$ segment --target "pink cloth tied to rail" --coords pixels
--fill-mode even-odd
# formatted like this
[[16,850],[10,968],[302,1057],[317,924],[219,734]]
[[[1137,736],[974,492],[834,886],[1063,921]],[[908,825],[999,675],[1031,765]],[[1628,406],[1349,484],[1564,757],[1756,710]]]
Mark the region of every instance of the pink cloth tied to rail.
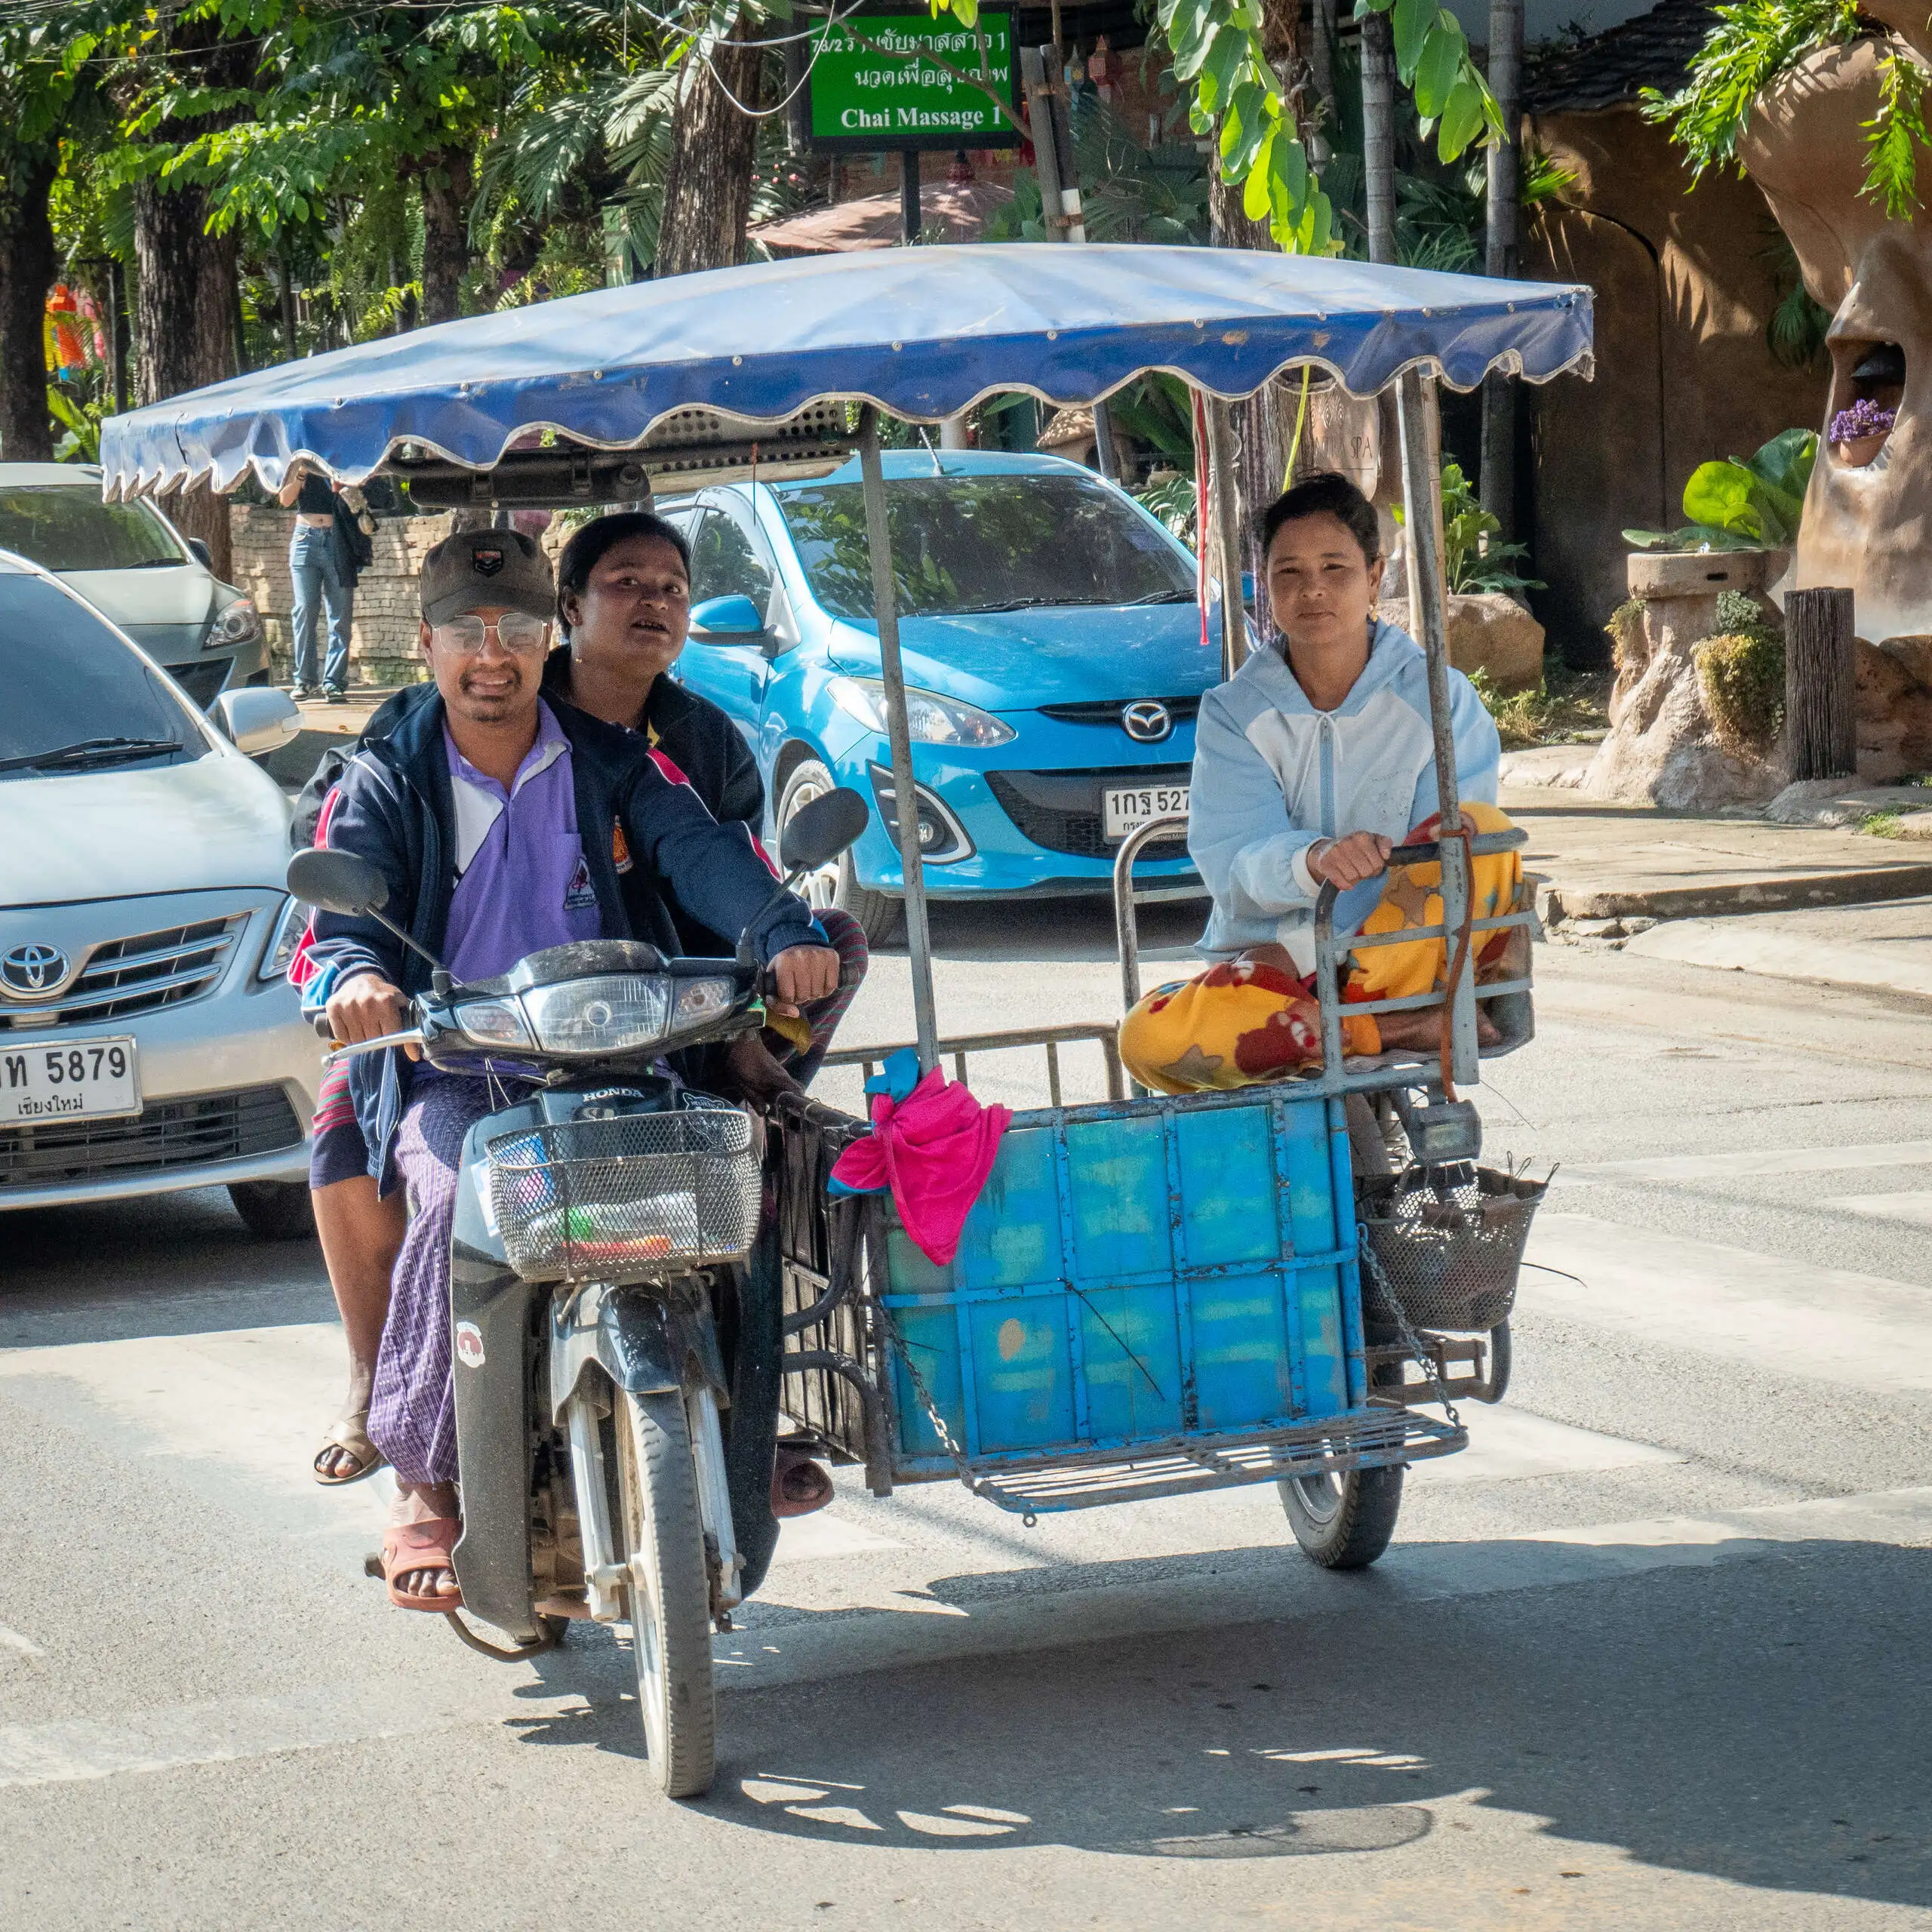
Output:
[[995,1162],[1000,1139],[1012,1116],[1003,1105],[982,1106],[963,1084],[949,1084],[936,1067],[898,1100],[890,1090],[872,1093],[872,1134],[848,1145],[834,1164],[830,1179],[835,1192],[869,1192],[889,1187],[902,1222],[914,1243],[937,1266],[949,1264],[957,1253],[963,1226]]

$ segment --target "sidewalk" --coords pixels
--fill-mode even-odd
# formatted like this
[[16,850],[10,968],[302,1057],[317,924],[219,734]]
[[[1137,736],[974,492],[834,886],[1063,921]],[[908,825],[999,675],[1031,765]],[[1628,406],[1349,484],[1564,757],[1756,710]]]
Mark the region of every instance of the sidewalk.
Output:
[[1553,937],[1618,948],[1632,955],[1798,980],[1826,982],[1932,998],[1932,844],[1919,839],[1876,837],[1854,829],[1870,814],[1921,809],[1929,794],[1914,788],[1820,787],[1818,799],[1793,803],[1811,822],[1778,823],[1747,814],[1694,816],[1580,799],[1575,792],[1519,780],[1576,757],[1574,747],[1506,755],[1500,802],[1527,834],[1524,867],[1538,876],[1537,909]]
[[302,716],[302,728],[280,749],[261,761],[263,768],[278,783],[294,792],[306,785],[323,754],[331,747],[352,743],[383,701],[393,694],[389,688],[352,694],[349,703],[333,704],[321,700],[305,701],[297,706]]
[[[1627,917],[1675,920],[1907,898],[1932,894],[1932,844],[1871,836],[1844,823],[1778,824],[1752,815],[1677,815],[1652,808],[1582,800],[1575,792],[1511,780],[1565,755],[1574,760],[1575,747],[1505,755],[1500,804],[1529,835],[1524,864],[1541,877],[1537,906],[1546,924]],[[1897,808],[1902,800],[1891,790],[1863,794],[1838,812],[1821,804],[1818,816],[1826,819]],[[1904,792],[1903,801],[1923,805],[1927,792]]]

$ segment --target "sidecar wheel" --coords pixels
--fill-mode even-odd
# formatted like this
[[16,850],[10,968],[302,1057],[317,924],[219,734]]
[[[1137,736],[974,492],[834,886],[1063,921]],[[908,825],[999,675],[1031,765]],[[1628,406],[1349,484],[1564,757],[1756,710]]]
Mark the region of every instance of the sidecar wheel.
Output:
[[696,1472],[684,1403],[677,1393],[623,1396],[617,1429],[620,1560],[627,1564],[634,1665],[651,1766],[660,1785],[673,1798],[702,1796],[713,1781],[715,1755],[715,1718],[708,1577]]
[[1367,1567],[1383,1553],[1393,1535],[1402,1497],[1404,1468],[1401,1466],[1284,1478],[1277,1486],[1291,1527],[1303,1552],[1322,1567],[1340,1571]]

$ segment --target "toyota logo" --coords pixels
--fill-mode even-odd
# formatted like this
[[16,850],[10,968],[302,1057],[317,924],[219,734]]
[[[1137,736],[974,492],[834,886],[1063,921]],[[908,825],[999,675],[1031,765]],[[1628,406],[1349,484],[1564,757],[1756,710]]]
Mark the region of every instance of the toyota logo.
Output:
[[1173,729],[1173,719],[1167,706],[1157,700],[1143,700],[1128,704],[1122,709],[1121,718],[1123,728],[1131,738],[1143,743],[1159,742],[1170,735]]
[[67,980],[70,964],[66,954],[54,946],[35,943],[15,946],[0,958],[0,983],[11,993],[29,997],[56,990]]

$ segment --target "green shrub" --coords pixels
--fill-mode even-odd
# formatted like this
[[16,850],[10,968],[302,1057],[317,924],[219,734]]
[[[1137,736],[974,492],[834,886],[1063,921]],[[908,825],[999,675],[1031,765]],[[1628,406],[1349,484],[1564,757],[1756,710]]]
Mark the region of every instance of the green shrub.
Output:
[[1785,693],[1785,647],[1782,632],[1761,619],[1746,627],[1709,637],[1694,647],[1700,688],[1719,740],[1727,750],[1748,755],[1761,755],[1770,750],[1783,726]]

